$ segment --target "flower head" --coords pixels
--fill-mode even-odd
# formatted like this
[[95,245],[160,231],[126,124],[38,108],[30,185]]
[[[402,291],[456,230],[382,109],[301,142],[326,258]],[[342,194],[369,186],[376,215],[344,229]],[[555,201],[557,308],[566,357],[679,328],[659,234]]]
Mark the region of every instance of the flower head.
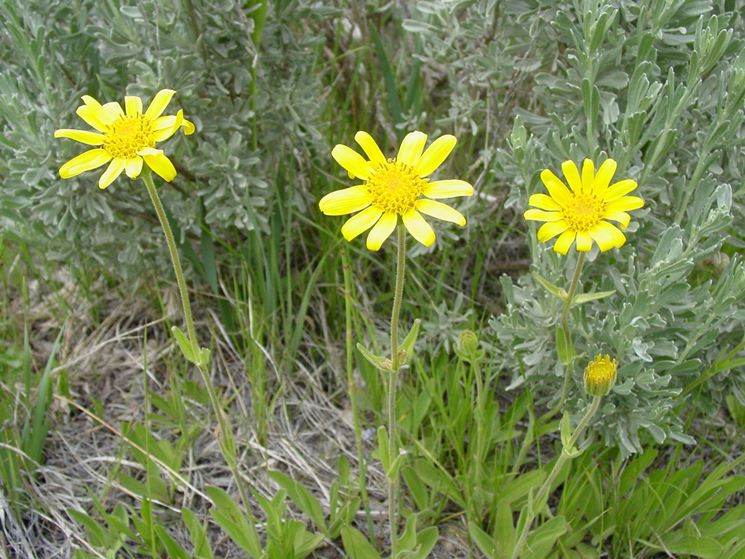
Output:
[[587,366],[584,373],[584,384],[585,390],[589,395],[598,396],[604,396],[608,394],[615,384],[617,373],[617,363],[615,359],[611,360],[609,355],[604,356],[599,354]]
[[363,184],[329,193],[320,200],[319,207],[324,214],[335,216],[358,212],[344,223],[341,230],[346,240],[350,241],[369,229],[366,245],[369,250],[377,251],[394,230],[400,216],[404,225],[414,238],[425,246],[431,246],[435,239],[434,230],[421,215],[424,214],[464,226],[466,221],[461,213],[447,205],[434,200],[459,196],[471,196],[474,191],[470,184],[461,180],[448,180],[430,181],[428,177],[442,164],[457,143],[453,135],[444,135],[433,141],[425,152],[426,134],[418,131],[409,133],[403,140],[396,158],[386,159],[376,142],[368,133],[360,131],[354,137],[366,155],[367,160],[354,150],[344,145],[336,145],[332,151],[332,156],[349,174],[362,180]]
[[88,95],[82,97],[83,103],[75,112],[98,132],[69,129],[55,130],[55,138],[69,138],[88,145],[100,146],[82,153],[62,165],[59,171],[61,178],[69,178],[110,163],[99,179],[98,186],[105,190],[124,170],[130,178],[138,178],[144,162],[158,175],[169,182],[176,176],[176,169],[163,151],[155,148],[156,143],[168,139],[181,128],[187,136],[195,132],[194,124],[185,119],[181,110],[175,115],[161,116],[176,91],[165,89],[157,93],[144,113],[142,109],[142,99],[134,96],[125,96],[125,112],[118,102],[110,102],[103,105]]
[[641,197],[625,196],[637,187],[636,180],[626,179],[610,184],[618,163],[612,159],[606,159],[595,174],[593,161],[584,159],[581,176],[573,160],[562,163],[562,171],[569,188],[548,168],[539,175],[549,194],[533,194],[528,203],[533,207],[524,213],[525,219],[546,222],[538,230],[537,237],[540,242],[545,242],[559,235],[554,247],[555,251],[565,255],[575,240],[577,251],[588,252],[594,240],[602,252],[624,245],[626,236],[610,221],[615,221],[625,230],[631,219],[627,212],[645,206]]

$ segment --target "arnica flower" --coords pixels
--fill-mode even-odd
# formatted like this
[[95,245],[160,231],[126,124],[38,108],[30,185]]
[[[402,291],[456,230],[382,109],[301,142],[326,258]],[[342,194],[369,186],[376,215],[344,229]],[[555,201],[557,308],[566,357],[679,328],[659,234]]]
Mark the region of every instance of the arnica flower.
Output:
[[366,155],[366,159],[354,150],[344,145],[335,145],[331,155],[349,174],[351,178],[359,177],[364,183],[329,193],[320,200],[319,207],[324,214],[334,216],[357,213],[345,222],[341,230],[346,240],[350,241],[369,229],[366,245],[369,250],[377,251],[396,228],[399,217],[410,234],[423,245],[431,247],[436,237],[435,232],[422,215],[423,214],[463,226],[466,222],[465,217],[455,209],[435,200],[459,196],[471,196],[475,190],[469,183],[456,179],[431,181],[427,178],[446,160],[456,143],[456,138],[451,135],[443,135],[436,140],[424,151],[427,135],[418,131],[408,133],[402,142],[396,158],[386,159],[376,142],[368,133],[360,131],[354,137]]
[[615,383],[617,375],[617,363],[615,359],[612,360],[609,355],[597,355],[587,366],[584,373],[584,384],[585,390],[589,395],[596,396],[604,396],[608,394],[613,387]]
[[584,159],[581,176],[574,161],[565,161],[561,167],[569,188],[549,169],[542,171],[541,179],[549,194],[533,194],[528,203],[533,207],[524,213],[525,219],[546,222],[538,229],[537,238],[542,243],[559,236],[553,247],[556,252],[565,255],[576,240],[576,249],[581,252],[590,251],[593,240],[603,252],[624,245],[626,237],[611,221],[617,222],[624,229],[628,226],[630,219],[629,211],[642,208],[644,204],[643,198],[625,195],[637,188],[637,182],[628,178],[610,185],[618,164],[612,159],[606,159],[595,174],[593,161]]
[[82,97],[84,104],[77,109],[75,113],[98,132],[69,129],[55,130],[55,138],[69,138],[87,145],[100,146],[82,153],[62,165],[59,171],[61,178],[69,178],[110,163],[97,182],[100,188],[105,190],[124,170],[129,178],[136,178],[140,175],[144,161],[155,173],[169,183],[177,174],[173,164],[161,150],[155,148],[156,143],[167,140],[181,128],[187,136],[195,132],[194,124],[185,119],[181,110],[175,115],[161,116],[176,91],[165,89],[158,92],[144,113],[142,109],[142,100],[135,96],[125,96],[125,112],[118,102],[110,102],[103,105],[88,95]]

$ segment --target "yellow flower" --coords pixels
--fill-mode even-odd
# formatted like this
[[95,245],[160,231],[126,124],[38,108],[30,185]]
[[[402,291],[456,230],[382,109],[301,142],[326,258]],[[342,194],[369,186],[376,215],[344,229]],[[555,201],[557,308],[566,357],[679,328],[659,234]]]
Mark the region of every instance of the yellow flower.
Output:
[[584,159],[581,176],[574,161],[565,161],[562,165],[563,174],[570,189],[549,169],[542,171],[541,179],[549,194],[533,194],[527,203],[535,208],[528,209],[524,214],[525,219],[546,222],[538,230],[537,237],[540,242],[545,242],[559,235],[554,247],[554,251],[566,255],[575,240],[577,251],[588,252],[594,240],[602,252],[624,245],[626,237],[617,227],[605,220],[615,221],[625,230],[631,219],[627,212],[645,206],[641,197],[625,196],[638,186],[635,180],[625,179],[610,185],[618,163],[612,159],[605,160],[596,174],[592,160]]
[[470,184],[461,180],[447,180],[431,181],[427,178],[441,165],[451,152],[457,141],[453,135],[444,135],[433,141],[425,151],[427,135],[418,131],[409,133],[402,141],[397,157],[386,159],[376,142],[368,133],[360,131],[355,136],[355,140],[366,154],[367,160],[354,150],[344,145],[336,145],[332,151],[332,156],[349,174],[351,178],[359,177],[363,184],[329,193],[320,200],[319,207],[324,214],[335,216],[358,212],[344,223],[341,230],[346,240],[350,241],[370,228],[366,243],[368,249],[377,251],[394,230],[400,216],[404,225],[414,238],[425,246],[431,246],[435,239],[435,232],[422,216],[424,214],[463,226],[467,222],[461,213],[447,205],[434,200],[459,196],[471,196],[474,191]]
[[84,103],[75,112],[97,132],[69,129],[55,130],[55,138],[69,138],[85,144],[99,147],[87,151],[66,162],[59,170],[61,178],[69,178],[110,163],[99,179],[98,184],[101,189],[106,189],[124,170],[130,178],[138,178],[144,162],[157,174],[169,183],[176,175],[175,167],[162,151],[154,147],[156,143],[168,139],[181,127],[187,136],[195,132],[194,124],[185,119],[181,110],[175,115],[161,116],[176,91],[165,89],[158,92],[143,114],[141,98],[133,96],[125,96],[126,114],[118,102],[111,102],[103,105],[88,95],[81,97]]
[[608,394],[615,384],[617,373],[617,363],[615,359],[611,360],[610,355],[597,355],[587,366],[584,373],[584,382],[585,390],[589,395],[598,396],[604,396]]

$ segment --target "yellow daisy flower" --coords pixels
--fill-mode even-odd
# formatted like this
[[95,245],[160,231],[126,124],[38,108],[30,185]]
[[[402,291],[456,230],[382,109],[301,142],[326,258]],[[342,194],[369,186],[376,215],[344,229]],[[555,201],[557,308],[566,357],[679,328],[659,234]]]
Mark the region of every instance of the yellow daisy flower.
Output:
[[471,196],[475,190],[469,183],[456,179],[431,181],[427,178],[444,162],[456,144],[456,138],[451,135],[444,135],[433,141],[425,151],[427,135],[418,131],[408,133],[402,142],[396,158],[386,159],[376,142],[368,133],[360,131],[354,137],[366,155],[366,159],[354,150],[344,145],[336,145],[332,151],[332,156],[352,177],[362,178],[363,184],[329,193],[320,200],[319,207],[325,215],[337,216],[358,212],[344,223],[341,230],[346,240],[350,241],[369,229],[366,245],[369,250],[377,251],[394,230],[400,217],[405,227],[417,241],[426,246],[432,246],[436,237],[435,232],[421,214],[427,215],[463,226],[466,222],[465,217],[455,209],[435,200],[459,196]]
[[612,159],[606,159],[595,174],[593,161],[584,159],[581,175],[573,161],[565,161],[562,165],[562,171],[569,188],[548,168],[539,175],[549,194],[533,194],[527,203],[534,207],[524,212],[525,219],[546,222],[538,230],[537,237],[540,242],[545,242],[559,235],[554,247],[555,252],[565,255],[576,240],[576,249],[581,252],[590,251],[594,240],[602,252],[624,245],[626,238],[622,231],[608,221],[615,221],[624,229],[628,226],[630,219],[629,211],[644,207],[644,200],[639,197],[625,195],[637,188],[636,180],[626,179],[610,184],[618,164]]
[[98,184],[101,189],[106,189],[124,170],[130,178],[137,178],[141,172],[144,161],[153,171],[169,183],[176,175],[176,168],[162,151],[154,148],[155,144],[169,138],[181,127],[187,136],[195,132],[194,124],[185,119],[181,110],[175,115],[161,116],[176,91],[165,89],[156,94],[146,111],[142,112],[142,99],[134,96],[125,96],[126,114],[118,102],[111,102],[103,105],[88,95],[82,97],[83,103],[75,112],[98,132],[70,129],[55,130],[55,138],[69,138],[85,144],[99,147],[84,152],[65,163],[59,170],[61,178],[69,178],[110,163],[99,179]]

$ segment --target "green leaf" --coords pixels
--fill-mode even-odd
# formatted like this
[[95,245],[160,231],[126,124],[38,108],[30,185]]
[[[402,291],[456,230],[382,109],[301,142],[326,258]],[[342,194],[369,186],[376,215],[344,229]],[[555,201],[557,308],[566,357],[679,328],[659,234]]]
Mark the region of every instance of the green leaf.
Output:
[[660,540],[661,546],[656,548],[669,553],[697,557],[703,559],[718,559],[724,556],[723,553],[724,548],[716,539],[699,535],[685,534],[677,531],[667,534],[661,535]]
[[561,420],[560,425],[560,431],[562,444],[564,448],[569,447],[569,443],[572,434],[569,414],[565,412]]
[[321,505],[308,489],[298,482],[278,471],[270,471],[269,476],[279,485],[285,490],[290,498],[300,510],[308,516],[318,529],[327,534],[328,530]]
[[572,301],[572,306],[579,305],[588,302],[603,299],[612,296],[617,292],[614,290],[605,291],[588,293],[586,293],[575,295]]
[[190,554],[186,552],[176,540],[160,525],[155,525],[155,533],[165,549],[168,559],[195,559]]
[[402,365],[407,363],[414,354],[414,347],[419,333],[421,322],[420,318],[415,320],[410,330],[400,345],[400,351],[404,352],[402,356],[401,363]]
[[416,538],[415,549],[410,551],[403,551],[397,555],[403,559],[426,559],[429,555],[436,544],[439,536],[438,528],[431,526],[416,534]]
[[254,525],[248,520],[239,507],[225,491],[216,487],[207,487],[205,490],[213,504],[210,514],[218,525],[223,528],[230,538],[253,558],[258,559],[262,557],[262,549],[258,534]]
[[563,516],[556,516],[541,525],[528,535],[525,547],[525,557],[529,557],[532,559],[543,559],[555,548],[555,544],[557,539],[569,530],[569,526]]
[[496,507],[496,515],[494,525],[495,542],[503,556],[511,554],[516,541],[516,536],[514,525],[512,509],[509,502],[498,500]]
[[536,281],[549,292],[564,302],[568,296],[567,292],[564,289],[557,286],[548,281],[548,280],[536,272],[532,270],[531,274]]
[[372,545],[368,542],[363,534],[354,528],[350,527],[346,527],[341,530],[342,540],[344,548],[350,559],[380,559],[381,557]]
[[189,532],[193,549],[193,559],[214,559],[205,527],[201,523],[195,513],[184,506],[182,509],[182,519]]
[[417,514],[411,514],[406,520],[406,525],[404,531],[399,540],[399,550],[404,551],[408,551],[415,548],[417,541],[416,527],[417,525]]
[[[489,559],[497,559],[497,547],[495,539],[490,536],[474,523],[469,523],[469,534],[471,538],[476,544],[483,554]],[[510,517],[510,523],[513,521]]]
[[382,371],[392,371],[392,365],[390,360],[384,357],[375,355],[367,349],[361,344],[357,343],[356,347],[367,361],[371,364],[378,369]]
[[378,458],[382,465],[384,471],[387,474],[390,465],[389,460],[389,440],[386,428],[382,426],[377,429],[378,451]]
[[556,344],[558,356],[561,363],[566,367],[571,362],[575,355],[575,352],[571,340],[566,338],[562,325],[557,325],[556,330]]
[[186,360],[196,365],[200,365],[198,354],[191,342],[183,331],[178,326],[172,326],[171,331],[175,338],[180,349]]

